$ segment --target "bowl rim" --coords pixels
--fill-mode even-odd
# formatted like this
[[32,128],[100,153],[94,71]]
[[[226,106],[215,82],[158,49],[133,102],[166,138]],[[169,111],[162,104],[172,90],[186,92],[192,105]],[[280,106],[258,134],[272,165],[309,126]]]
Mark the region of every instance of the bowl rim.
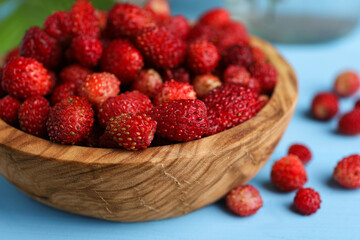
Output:
[[[286,64],[291,68],[288,73],[290,81],[290,86],[293,91],[283,91],[285,86],[285,79],[280,78],[279,74],[278,82],[269,101],[256,116],[239,125],[219,133],[199,139],[187,142],[176,143],[169,145],[151,147],[146,149],[135,151],[130,151],[123,149],[100,148],[72,145],[63,145],[51,142],[47,140],[29,134],[8,124],[0,119],[0,146],[4,147],[12,151],[16,151],[23,154],[66,162],[74,162],[84,164],[91,164],[112,165],[121,163],[126,164],[141,164],[141,154],[145,153],[149,155],[155,154],[161,152],[165,153],[170,148],[175,148],[182,152],[188,153],[193,147],[194,143],[203,144],[211,144],[211,147],[217,148],[215,138],[222,138],[236,135],[240,132],[246,129],[254,130],[255,128],[252,123],[269,115],[274,109],[270,106],[283,96],[287,97],[293,101],[288,104],[278,109],[277,119],[279,120],[290,111],[289,110],[296,106],[298,95],[298,87],[295,72],[291,66],[279,53],[271,44],[255,36],[251,36],[250,45],[260,47],[265,45],[270,46],[266,51],[271,51],[276,54],[282,64]],[[113,157],[105,158],[110,155],[116,155],[117,160],[115,163]],[[54,155],[54,152],[64,153],[60,155]],[[270,53],[264,51],[267,56]],[[205,148],[200,151],[205,151]],[[87,158],[86,156],[92,156]]]

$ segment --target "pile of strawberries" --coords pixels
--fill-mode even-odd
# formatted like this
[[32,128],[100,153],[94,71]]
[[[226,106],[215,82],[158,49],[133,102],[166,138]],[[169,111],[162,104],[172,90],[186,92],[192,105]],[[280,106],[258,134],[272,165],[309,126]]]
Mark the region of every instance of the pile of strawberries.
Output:
[[46,18],[43,28],[35,26],[27,30],[19,47],[9,52],[5,59],[5,64],[0,70],[0,118],[30,134],[61,144],[74,144],[95,147],[122,147],[129,150],[137,150],[156,145],[188,141],[215,134],[235,126],[255,116],[267,102],[277,82],[277,71],[267,60],[264,54],[259,48],[249,45],[249,37],[243,24],[231,20],[228,12],[221,8],[211,10],[203,14],[193,26],[181,15],[171,16],[169,6],[166,0],[149,0],[145,6],[141,7],[127,3],[117,3],[107,12],[94,8],[89,1],[81,0],[75,2],[69,12],[59,11]]

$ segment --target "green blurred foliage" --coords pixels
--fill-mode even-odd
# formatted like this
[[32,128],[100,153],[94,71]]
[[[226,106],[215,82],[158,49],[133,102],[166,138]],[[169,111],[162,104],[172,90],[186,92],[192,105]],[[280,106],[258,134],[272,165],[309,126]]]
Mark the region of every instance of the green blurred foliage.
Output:
[[[0,0],[0,56],[19,44],[23,35],[28,28],[35,25],[42,27],[44,21],[48,15],[55,11],[62,10],[69,10],[75,0]],[[96,8],[103,9],[109,9],[114,4],[115,0],[90,0]]]

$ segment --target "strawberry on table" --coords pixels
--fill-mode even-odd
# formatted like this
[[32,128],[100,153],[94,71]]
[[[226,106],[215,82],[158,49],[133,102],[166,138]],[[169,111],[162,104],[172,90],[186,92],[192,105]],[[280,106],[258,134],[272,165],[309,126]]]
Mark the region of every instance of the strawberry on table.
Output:
[[352,155],[342,159],[337,165],[334,170],[333,175],[334,179],[341,185],[346,188],[355,189],[360,188],[360,155]]
[[321,201],[320,194],[311,188],[301,188],[296,194],[295,198],[294,199],[294,206],[297,211],[301,214],[306,215],[310,215],[315,213],[320,207]]
[[263,205],[263,201],[261,196],[258,190],[254,187],[250,185],[243,185],[245,186],[241,186],[234,188],[231,192],[227,194],[226,199],[226,204],[229,209],[236,214],[243,217],[252,215],[256,213]]
[[329,120],[335,116],[338,112],[339,110],[339,106],[338,97],[334,94],[330,92],[321,92],[316,95],[312,101],[311,110],[312,115],[318,120],[324,121]]

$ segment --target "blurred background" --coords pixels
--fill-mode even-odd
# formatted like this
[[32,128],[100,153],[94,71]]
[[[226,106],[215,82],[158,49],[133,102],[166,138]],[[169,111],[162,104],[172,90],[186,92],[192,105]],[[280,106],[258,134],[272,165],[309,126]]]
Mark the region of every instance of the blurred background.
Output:
[[[286,43],[314,43],[332,40],[344,36],[353,30],[358,23],[360,15],[360,0],[345,0],[343,1],[333,0],[220,0],[169,0],[173,14],[184,14],[187,18],[195,20],[202,12],[208,9],[219,6],[223,6],[229,9],[235,19],[242,21],[248,26],[251,32],[270,41]],[[0,0],[0,54],[3,54],[15,46],[18,45],[25,30],[34,25],[42,26],[46,16],[57,10],[68,10],[75,0]],[[108,9],[113,5],[116,0],[91,0],[94,6],[101,9]],[[145,1],[141,0],[129,0],[140,5]]]

